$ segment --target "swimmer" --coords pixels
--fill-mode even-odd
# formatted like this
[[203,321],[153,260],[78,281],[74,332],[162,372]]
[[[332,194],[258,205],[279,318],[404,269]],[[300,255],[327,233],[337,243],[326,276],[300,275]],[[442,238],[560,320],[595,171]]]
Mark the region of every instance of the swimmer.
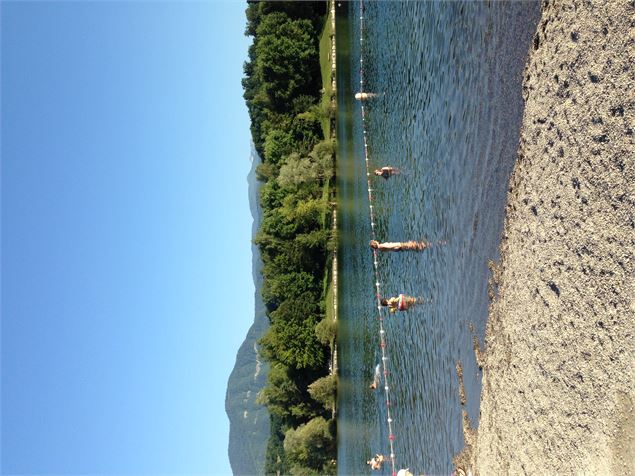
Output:
[[396,175],[400,173],[399,169],[396,168],[391,166],[385,166],[378,169],[374,170],[374,174],[377,176],[381,176],[385,179],[387,179],[394,175]]
[[381,299],[381,305],[389,308],[389,312],[394,313],[398,311],[405,311],[409,309],[413,306],[421,301],[414,297],[408,296],[400,293],[397,297],[392,297],[388,299]]
[[385,460],[384,456],[379,454],[372,458],[372,459],[367,461],[367,464],[370,465],[372,470],[380,470],[382,465]]
[[359,92],[355,94],[355,99],[358,100],[365,100],[375,98],[379,95],[375,93],[361,92]]
[[377,364],[374,371],[374,375],[373,382],[368,387],[374,390],[377,389],[380,382],[381,377],[380,366],[381,365]]
[[391,242],[380,243],[375,240],[370,240],[370,247],[377,250],[382,251],[421,251],[431,246],[431,244],[424,241]]

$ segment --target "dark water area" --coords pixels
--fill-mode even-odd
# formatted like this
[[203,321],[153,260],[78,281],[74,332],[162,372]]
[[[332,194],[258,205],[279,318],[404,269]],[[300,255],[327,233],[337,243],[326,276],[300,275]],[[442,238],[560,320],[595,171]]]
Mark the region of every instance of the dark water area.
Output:
[[[478,420],[481,378],[472,348],[471,324],[482,343],[488,308],[488,259],[497,260],[509,177],[515,162],[523,109],[521,90],[523,69],[539,16],[538,2],[387,2],[365,3],[364,76],[367,91],[381,94],[366,103],[369,152],[372,168],[391,164],[404,172],[391,180],[374,179],[377,235],[381,241],[424,240],[447,243],[419,253],[390,253],[379,256],[383,292],[390,296],[402,293],[429,298],[432,302],[388,318],[385,322],[391,373],[391,395],[397,467],[409,467],[414,474],[451,474],[451,457],[463,447],[461,410],[455,364],[462,361],[469,413],[473,426]],[[352,98],[359,89],[360,67],[359,3],[342,3],[337,7],[338,153],[338,186],[340,201],[340,294],[338,456],[339,474],[371,474],[365,460],[377,453],[389,454],[384,391],[368,389],[375,365],[381,361],[375,299],[368,201],[359,103]],[[390,465],[385,466],[378,474],[390,474]]]

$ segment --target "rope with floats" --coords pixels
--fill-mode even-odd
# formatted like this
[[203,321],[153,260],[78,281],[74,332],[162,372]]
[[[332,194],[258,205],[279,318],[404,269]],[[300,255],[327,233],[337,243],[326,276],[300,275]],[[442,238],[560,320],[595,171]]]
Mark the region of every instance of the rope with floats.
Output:
[[[391,406],[389,378],[389,371],[386,332],[384,325],[384,318],[387,310],[381,305],[381,283],[379,269],[378,250],[373,249],[373,261],[375,276],[376,300],[377,304],[377,314],[379,325],[379,330],[381,357],[383,373],[385,400],[387,416],[388,434],[388,441],[390,449],[389,459],[392,471],[392,476],[397,476],[396,466],[395,439],[393,428],[394,421],[392,417]],[[360,101],[364,149],[364,156],[366,171],[367,185],[369,204],[369,211],[372,239],[376,241],[376,224],[373,203],[373,190],[371,180],[371,171],[368,150],[365,107],[364,100]],[[360,0],[360,99],[364,98],[364,71],[363,67],[364,45],[364,1]]]

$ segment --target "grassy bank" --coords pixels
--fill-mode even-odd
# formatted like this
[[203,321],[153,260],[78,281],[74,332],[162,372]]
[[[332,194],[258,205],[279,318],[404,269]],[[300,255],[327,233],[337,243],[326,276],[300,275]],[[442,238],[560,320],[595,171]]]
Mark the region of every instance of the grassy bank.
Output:
[[335,112],[332,106],[335,92],[332,86],[332,79],[334,72],[332,65],[332,39],[335,33],[332,24],[332,15],[330,6],[331,2],[329,2],[329,7],[324,24],[324,28],[320,37],[319,48],[321,77],[323,86],[320,104],[320,109],[322,113],[321,123],[325,138],[330,138],[333,131],[331,131],[331,123],[330,118],[334,116]]
[[[322,114],[321,122],[325,138],[335,139],[335,131],[333,127],[335,123],[336,106],[334,85],[335,71],[335,61],[333,56],[336,52],[335,44],[334,17],[334,3],[329,0],[327,13],[319,44],[321,76],[323,85],[320,106]],[[333,337],[330,342],[331,358],[330,374],[333,379],[337,380],[337,345],[336,340],[337,318],[337,250],[338,246],[337,239],[337,195],[335,175],[328,182],[328,206],[332,207],[331,222],[332,244],[330,250],[324,278],[324,286],[323,291],[325,310],[325,321],[331,324]],[[334,396],[332,408],[332,418],[335,418],[337,410],[336,406],[337,398]]]
[[[323,88],[320,106],[322,113],[322,127],[325,138],[334,138],[335,132],[331,127],[335,116],[335,92],[333,88],[333,80],[335,76],[334,60],[332,56],[335,52],[335,35],[333,17],[334,12],[333,1],[328,1],[328,9],[319,43],[320,68]],[[333,245],[330,250],[324,280],[325,320],[336,322],[337,318],[336,305],[335,301],[337,294],[335,289],[337,285],[335,273],[337,272],[337,236],[336,223],[333,219],[330,225],[333,235]],[[325,186],[323,199],[327,199],[329,208],[336,204],[337,191],[334,176],[328,182],[328,191]],[[335,340],[331,344],[331,373],[336,374],[335,349]],[[334,215],[337,210],[333,210]]]

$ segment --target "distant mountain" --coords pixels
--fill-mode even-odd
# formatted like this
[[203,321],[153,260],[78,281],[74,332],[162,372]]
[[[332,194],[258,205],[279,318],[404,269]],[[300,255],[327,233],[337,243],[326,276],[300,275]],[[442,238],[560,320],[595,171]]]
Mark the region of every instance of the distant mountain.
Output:
[[[237,353],[235,365],[228,381],[225,408],[230,421],[229,446],[228,450],[231,467],[234,475],[247,475],[264,474],[265,453],[270,431],[269,422],[269,415],[265,407],[258,405],[255,401],[258,392],[265,386],[268,367],[266,363],[259,361],[256,342],[267,330],[269,323],[261,296],[262,278],[261,272],[262,264],[258,248],[252,244],[252,271],[255,288],[255,316],[254,321]],[[262,220],[262,211],[259,204],[260,183],[256,178],[255,169],[261,162],[252,144],[252,167],[248,177],[250,211],[253,217],[252,236],[256,234]]]

